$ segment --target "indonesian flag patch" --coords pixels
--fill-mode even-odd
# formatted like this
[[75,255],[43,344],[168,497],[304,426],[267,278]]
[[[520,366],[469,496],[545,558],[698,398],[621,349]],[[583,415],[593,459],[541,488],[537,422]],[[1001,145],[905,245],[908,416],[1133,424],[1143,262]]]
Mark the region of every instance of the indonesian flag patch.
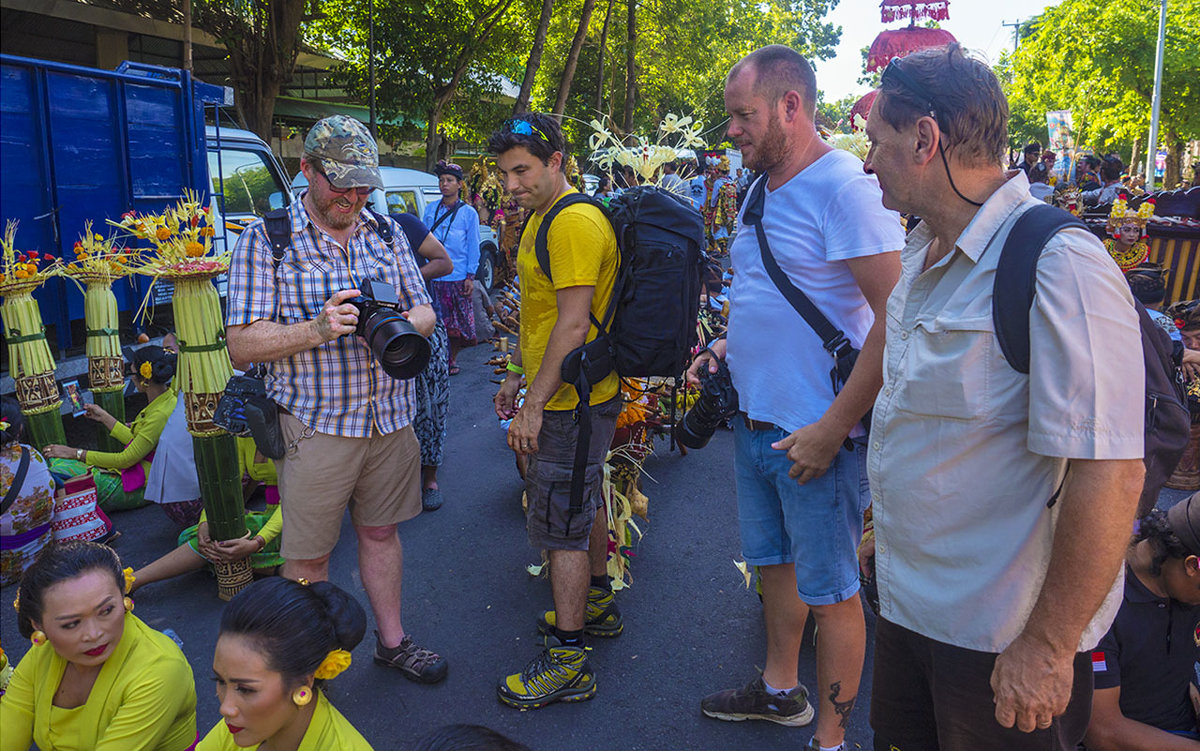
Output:
[[1103,651],[1094,651],[1092,654],[1092,662],[1093,672],[1105,672],[1107,669],[1105,655]]

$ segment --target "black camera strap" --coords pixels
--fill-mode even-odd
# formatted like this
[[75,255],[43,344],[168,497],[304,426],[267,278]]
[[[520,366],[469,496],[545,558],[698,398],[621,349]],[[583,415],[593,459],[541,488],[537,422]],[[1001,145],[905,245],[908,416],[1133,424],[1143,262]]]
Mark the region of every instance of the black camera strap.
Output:
[[743,218],[744,223],[752,224],[755,228],[762,261],[768,275],[779,291],[820,338],[824,349],[836,358],[846,357],[853,348],[848,338],[822,313],[805,293],[793,284],[778,264],[770,248],[762,222],[765,203],[765,192],[768,176],[764,175],[754,184]]
[[[766,186],[770,176],[764,174],[753,186],[743,214],[743,222],[755,227],[762,263],[773,283],[779,291],[822,341],[822,347],[834,358],[834,366],[831,372],[831,383],[835,396],[848,378],[859,352],[851,343],[848,337],[823,314],[805,293],[792,282],[778,264],[769,246],[763,223]],[[870,431],[871,411],[860,422],[866,430]],[[844,446],[852,450],[853,443],[847,438]]]

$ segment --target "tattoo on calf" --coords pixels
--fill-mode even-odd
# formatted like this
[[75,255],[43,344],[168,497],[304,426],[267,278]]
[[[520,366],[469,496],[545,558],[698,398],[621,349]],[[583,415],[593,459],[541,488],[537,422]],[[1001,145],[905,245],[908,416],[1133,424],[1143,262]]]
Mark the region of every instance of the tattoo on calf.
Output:
[[850,715],[855,704],[856,698],[852,695],[848,700],[842,701],[838,700],[841,690],[840,681],[832,683],[830,687],[829,701],[833,705],[835,713],[840,716],[839,725],[843,730],[848,729],[850,719]]

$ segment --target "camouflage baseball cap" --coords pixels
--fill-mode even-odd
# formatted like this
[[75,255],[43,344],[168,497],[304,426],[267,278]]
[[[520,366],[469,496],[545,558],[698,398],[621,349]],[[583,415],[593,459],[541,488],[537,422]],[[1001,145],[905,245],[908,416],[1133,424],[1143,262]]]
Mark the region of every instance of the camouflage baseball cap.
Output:
[[367,186],[382,190],[383,185],[378,166],[378,149],[376,143],[365,126],[356,119],[343,115],[335,115],[318,121],[309,132],[305,140],[305,155],[326,175],[333,186],[341,189]]

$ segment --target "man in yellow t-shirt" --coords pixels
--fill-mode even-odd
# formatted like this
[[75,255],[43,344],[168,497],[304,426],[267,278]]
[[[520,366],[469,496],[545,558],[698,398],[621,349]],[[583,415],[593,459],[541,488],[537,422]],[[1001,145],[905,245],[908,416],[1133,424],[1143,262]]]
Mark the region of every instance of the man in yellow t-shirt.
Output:
[[[561,365],[567,355],[598,334],[589,317],[602,320],[611,298],[619,264],[618,246],[611,226],[599,208],[583,203],[564,208],[553,218],[547,234],[550,274],[545,274],[536,257],[535,242],[543,218],[560,199],[573,192],[564,174],[565,144],[557,120],[541,114],[529,113],[507,120],[489,140],[489,151],[495,155],[506,188],[523,208],[533,211],[521,239],[517,261],[521,290],[521,342],[505,380],[494,399],[497,415],[512,420],[507,439],[512,450],[528,457],[526,479],[528,537],[533,547],[548,550],[554,610],[543,613],[538,623],[547,647],[525,670],[505,677],[497,687],[500,701],[525,710],[560,701],[583,701],[595,695],[596,682],[584,648],[584,635],[617,636],[623,627],[606,572],[607,542],[606,514],[599,514],[603,465],[622,405],[615,371],[591,386],[591,426],[582,509],[570,509],[572,479],[579,428],[574,415],[579,400],[574,387],[561,379]],[[516,401],[523,380],[528,384],[524,401],[518,409]]]

